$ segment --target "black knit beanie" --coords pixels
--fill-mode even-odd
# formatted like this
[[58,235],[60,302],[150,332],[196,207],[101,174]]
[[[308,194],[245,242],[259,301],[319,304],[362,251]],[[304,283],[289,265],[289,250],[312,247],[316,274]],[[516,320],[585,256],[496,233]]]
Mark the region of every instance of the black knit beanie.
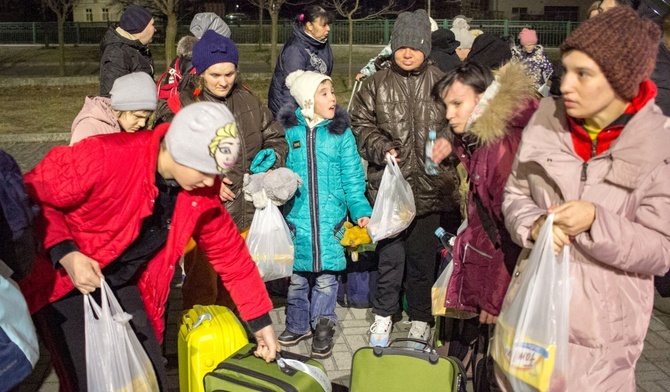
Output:
[[121,16],[120,21],[120,27],[124,30],[131,34],[136,34],[142,32],[150,22],[153,17],[150,12],[141,6],[133,5],[127,7]]
[[467,61],[475,62],[491,70],[496,70],[513,58],[509,45],[499,37],[489,33],[483,33],[475,38],[471,49],[467,57]]

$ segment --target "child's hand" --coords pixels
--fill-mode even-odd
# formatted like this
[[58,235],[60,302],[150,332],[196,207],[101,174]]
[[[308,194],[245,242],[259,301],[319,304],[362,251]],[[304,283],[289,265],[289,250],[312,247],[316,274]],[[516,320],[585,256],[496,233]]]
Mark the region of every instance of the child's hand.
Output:
[[221,184],[219,196],[222,202],[226,202],[233,201],[235,198],[235,194],[225,185],[232,185],[232,181],[228,178],[224,176],[221,180]]
[[370,218],[368,217],[361,217],[363,218],[359,218],[357,222],[359,227],[364,228],[366,227],[370,220]]

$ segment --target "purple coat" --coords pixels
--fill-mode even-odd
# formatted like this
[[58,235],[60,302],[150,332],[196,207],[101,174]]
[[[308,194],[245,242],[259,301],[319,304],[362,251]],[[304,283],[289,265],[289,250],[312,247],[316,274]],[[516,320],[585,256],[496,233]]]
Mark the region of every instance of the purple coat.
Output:
[[[537,108],[538,102],[533,93],[531,79],[524,74],[524,69],[518,63],[512,63],[509,67],[497,75],[496,80],[500,86],[496,95],[488,101],[488,105],[472,127],[463,134],[455,136],[454,149],[467,171],[470,183],[467,202],[467,213],[468,225],[457,237],[453,253],[454,269],[448,285],[446,307],[480,314],[482,309],[493,315],[498,315],[511,278],[511,273],[522,249],[512,241],[506,229],[501,211],[504,187],[510,172],[521,138],[522,131]],[[474,196],[475,192],[480,196],[485,211],[497,229],[496,247],[489,237],[480,218]]]

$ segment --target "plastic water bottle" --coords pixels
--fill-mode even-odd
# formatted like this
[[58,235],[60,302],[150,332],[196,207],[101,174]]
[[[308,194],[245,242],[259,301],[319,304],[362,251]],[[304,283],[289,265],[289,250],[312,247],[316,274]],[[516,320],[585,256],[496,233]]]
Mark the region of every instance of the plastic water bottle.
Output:
[[441,227],[438,227],[435,232],[436,237],[437,236],[444,248],[449,250],[453,248],[455,241],[456,236],[450,233],[446,232],[446,230]]
[[450,233],[446,232],[446,230],[441,227],[438,227],[435,232],[435,234],[439,239],[441,243],[444,248],[439,250],[440,258],[440,265],[438,270],[439,276],[452,261],[453,259],[453,249],[455,242],[456,236]]
[[425,147],[425,169],[427,174],[432,176],[438,174],[438,164],[434,162],[431,158],[432,157],[433,149],[436,139],[436,130],[430,130],[428,136]]

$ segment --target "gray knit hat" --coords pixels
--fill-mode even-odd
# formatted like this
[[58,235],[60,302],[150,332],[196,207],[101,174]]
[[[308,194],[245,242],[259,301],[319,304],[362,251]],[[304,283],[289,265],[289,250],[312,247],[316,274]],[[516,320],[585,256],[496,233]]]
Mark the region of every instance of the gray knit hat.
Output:
[[[220,103],[208,102],[197,102],[184,107],[175,116],[165,136],[165,141],[168,152],[175,162],[206,174],[221,174],[226,173],[237,159],[239,147],[239,140],[234,116],[226,106]],[[223,145],[232,146],[232,148],[221,149]],[[219,152],[226,154],[221,160]]]
[[213,30],[221,35],[229,38],[231,34],[231,31],[228,25],[216,14],[212,12],[203,12],[195,15],[191,22],[189,29],[194,36],[200,39],[206,30]]
[[156,86],[151,76],[144,72],[136,72],[122,76],[116,79],[110,92],[111,98],[111,106],[113,110],[122,111],[135,111],[144,110],[155,111],[157,106],[157,99],[158,101]]
[[399,15],[394,24],[391,40],[391,48],[393,52],[403,47],[408,47],[422,52],[427,59],[431,51],[431,33],[429,16],[425,10],[421,9],[413,12],[404,12]]

